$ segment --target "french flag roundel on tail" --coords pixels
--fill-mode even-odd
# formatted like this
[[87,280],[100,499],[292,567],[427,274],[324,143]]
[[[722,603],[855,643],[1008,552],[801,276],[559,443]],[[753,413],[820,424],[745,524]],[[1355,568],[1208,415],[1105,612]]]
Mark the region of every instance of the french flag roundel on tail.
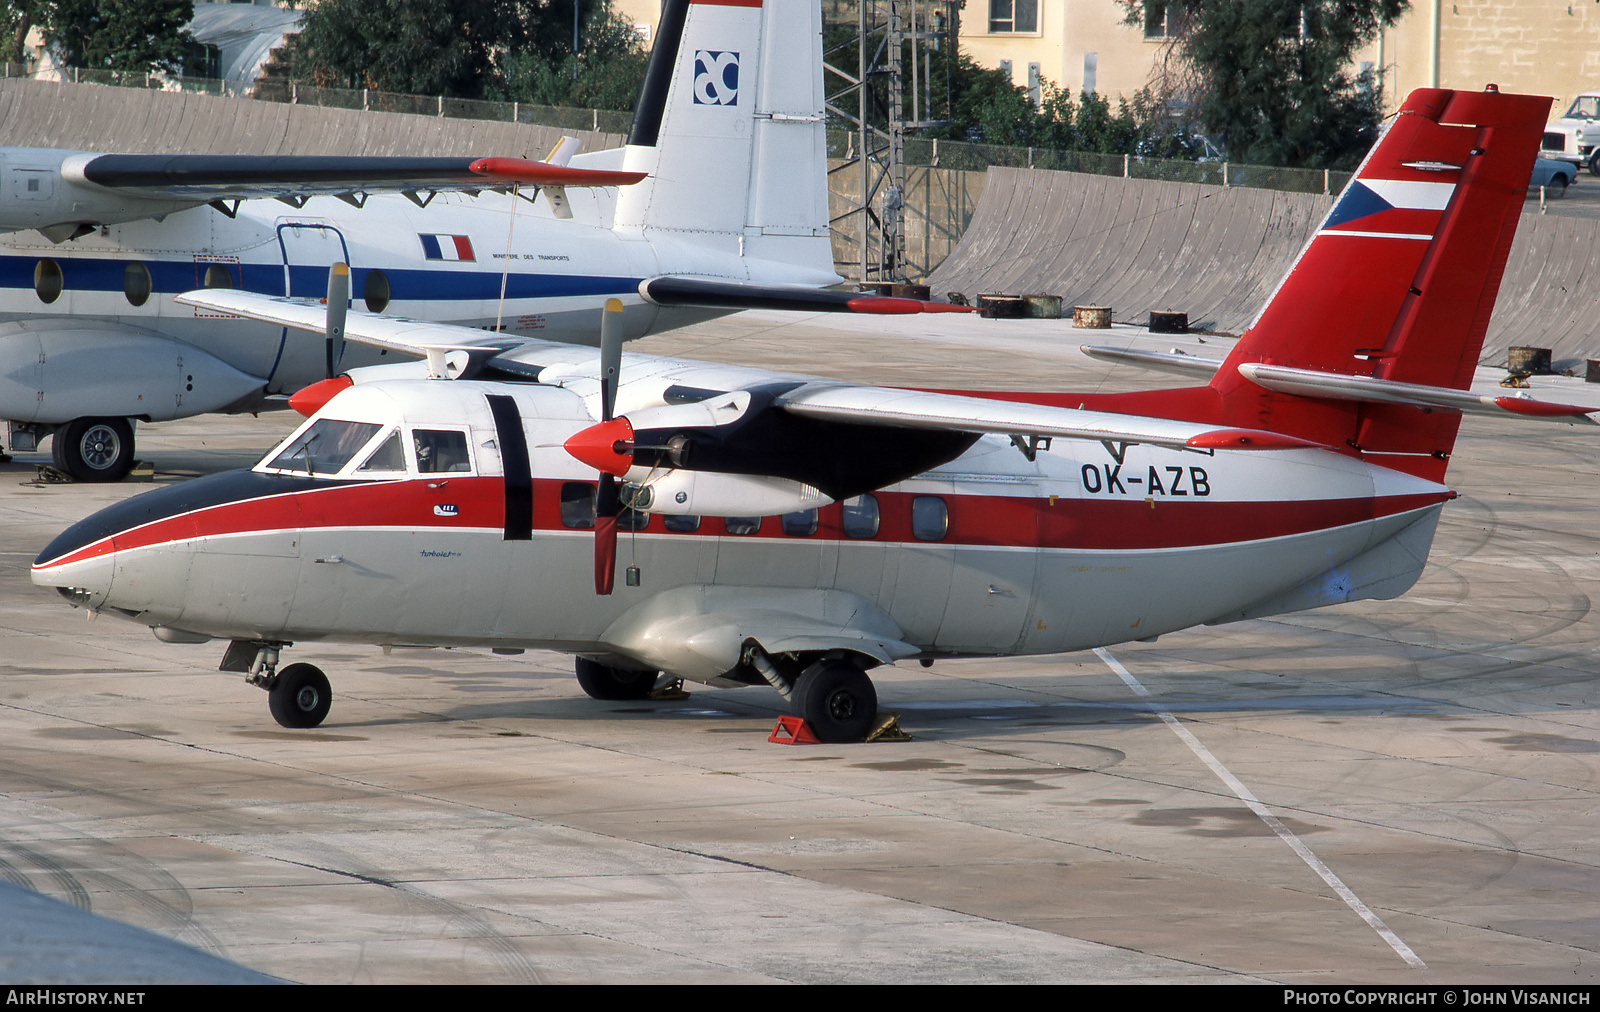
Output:
[[1369,401],[1327,400],[1265,389],[1245,378],[1237,367],[1257,363],[1464,391],[1470,383],[1505,267],[1551,99],[1500,93],[1492,87],[1482,92],[1423,89],[1411,93],[1267,304],[1212,381],[1222,421],[1281,432],[1356,452],[1367,459],[1436,480],[1442,477],[1460,415]]

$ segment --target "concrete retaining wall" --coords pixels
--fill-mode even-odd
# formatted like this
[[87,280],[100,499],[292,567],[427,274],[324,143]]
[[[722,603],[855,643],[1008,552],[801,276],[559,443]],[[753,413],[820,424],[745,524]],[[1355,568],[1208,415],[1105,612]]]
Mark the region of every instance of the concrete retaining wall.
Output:
[[564,132],[580,138],[585,152],[621,145],[621,135],[516,124],[308,106],[126,88],[0,79],[0,145],[137,153],[409,155],[454,156],[485,155],[544,158]]
[[[1060,294],[1069,303],[1112,305],[1119,321],[1144,323],[1150,310],[1187,311],[1192,325],[1238,334],[1269,297],[1331,204],[1332,197],[1025,169],[990,168],[980,203],[959,245],[928,279],[935,293],[959,291],[971,297],[981,292]],[[1551,346],[1557,368],[1580,367],[1583,358],[1600,357],[1600,221],[1524,214],[1480,360],[1486,364],[1503,364],[1510,345]]]

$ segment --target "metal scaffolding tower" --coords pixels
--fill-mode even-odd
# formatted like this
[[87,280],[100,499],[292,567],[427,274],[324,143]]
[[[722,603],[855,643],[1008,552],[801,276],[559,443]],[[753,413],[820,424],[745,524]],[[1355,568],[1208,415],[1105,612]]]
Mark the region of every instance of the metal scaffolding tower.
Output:
[[[834,229],[858,243],[855,261],[861,283],[894,283],[906,281],[902,203],[906,189],[905,142],[908,132],[946,125],[949,120],[932,118],[935,111],[949,112],[948,74],[935,74],[935,67],[953,58],[959,3],[954,0],[858,0],[853,4],[835,4],[835,12],[855,6],[855,73],[840,65],[850,48],[849,42],[836,42],[824,55],[827,111],[850,125],[842,164],[830,170],[830,177],[844,173],[859,174],[859,192],[846,196],[835,189],[835,197],[843,197],[848,209],[832,217]],[[835,32],[847,22],[840,20],[830,26]]]

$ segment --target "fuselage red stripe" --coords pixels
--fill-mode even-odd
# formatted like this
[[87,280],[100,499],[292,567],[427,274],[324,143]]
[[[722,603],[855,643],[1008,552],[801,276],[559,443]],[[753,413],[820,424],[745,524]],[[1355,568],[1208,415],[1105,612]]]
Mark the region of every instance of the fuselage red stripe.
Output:
[[[1449,493],[1311,500],[1235,501],[1217,499],[1059,498],[957,494],[941,496],[949,512],[948,534],[937,544],[1092,550],[1144,550],[1207,546],[1293,535],[1409,512],[1444,501]],[[41,566],[46,569],[119,551],[189,540],[308,529],[363,528],[501,530],[505,511],[502,481],[494,477],[463,477],[444,480],[364,483],[237,501],[157,520],[101,540]],[[917,543],[910,516],[915,493],[878,492],[880,522],[875,541]],[[661,516],[651,516],[642,531],[682,537],[723,536],[790,539],[778,517],[766,517],[754,534],[730,535],[720,518],[704,517],[695,533],[672,534]],[[570,530],[561,517],[560,479],[534,481],[532,532]],[[822,507],[812,539],[850,541],[844,531],[841,505]]]

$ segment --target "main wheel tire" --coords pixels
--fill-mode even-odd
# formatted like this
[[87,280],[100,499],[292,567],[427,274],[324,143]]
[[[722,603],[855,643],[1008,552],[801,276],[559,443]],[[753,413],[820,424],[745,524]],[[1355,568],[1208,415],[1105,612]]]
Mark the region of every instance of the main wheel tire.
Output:
[[56,429],[52,439],[52,451],[55,465],[78,480],[86,482],[111,482],[120,480],[128,474],[134,464],[134,436],[132,424],[126,418],[78,418]]
[[331,707],[331,689],[328,679],[320,669],[308,663],[296,663],[287,666],[277,673],[276,679],[269,693],[269,708],[275,720],[283,727],[299,729],[317,727],[327,716]]
[[868,675],[856,664],[840,660],[823,660],[807,668],[797,680],[792,700],[794,708],[820,741],[828,743],[861,742],[871,729],[877,715],[877,699],[875,689]]
[[575,661],[575,673],[581,688],[592,698],[603,700],[634,700],[646,698],[653,689],[659,673],[655,671],[643,671],[615,668],[584,657],[577,657]]

